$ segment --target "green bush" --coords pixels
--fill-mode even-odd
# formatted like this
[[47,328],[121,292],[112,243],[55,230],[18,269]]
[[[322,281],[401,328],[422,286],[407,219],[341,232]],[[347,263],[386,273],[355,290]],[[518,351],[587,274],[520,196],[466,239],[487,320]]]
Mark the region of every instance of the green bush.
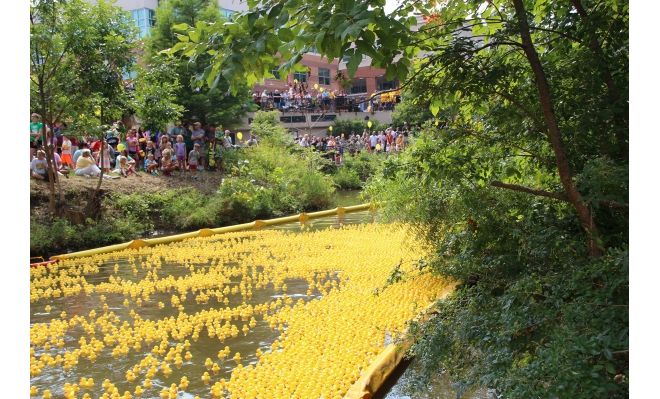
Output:
[[74,251],[113,244],[126,241],[140,237],[151,227],[147,224],[143,223],[132,217],[118,217],[106,216],[99,221],[88,219],[82,224],[74,225],[67,220],[62,218],[39,220],[32,218],[30,225],[30,254],[36,256],[48,256],[69,251]]
[[340,189],[359,189],[362,187],[362,183],[360,177],[356,171],[345,166],[341,167],[333,177],[333,180],[336,186]]
[[358,175],[360,182],[366,182],[371,177],[378,173],[382,168],[385,158],[376,154],[370,154],[366,152],[362,152],[354,156],[348,155],[344,157],[344,167],[354,171]]
[[318,210],[326,208],[330,206],[334,189],[333,184],[331,179],[319,173],[303,173],[298,177],[297,194],[301,200],[301,204],[302,210]]

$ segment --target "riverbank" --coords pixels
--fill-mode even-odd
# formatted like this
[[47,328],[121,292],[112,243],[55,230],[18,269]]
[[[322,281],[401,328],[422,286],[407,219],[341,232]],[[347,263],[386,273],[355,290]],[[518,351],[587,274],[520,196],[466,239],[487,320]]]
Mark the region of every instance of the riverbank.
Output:
[[[210,228],[287,215],[292,211],[272,203],[272,197],[246,197],[245,186],[241,192],[231,189],[232,183],[223,186],[224,176],[218,172],[197,173],[195,180],[190,175],[164,177],[143,174],[126,178],[103,181],[100,192],[101,212],[95,218],[84,214],[84,208],[97,184],[96,180],[75,176],[63,181],[62,187],[66,205],[70,211],[56,218],[48,213],[48,189],[46,183],[34,181],[30,183],[31,201],[31,235],[30,256],[47,258],[52,255],[119,243],[139,238],[165,234],[177,234],[201,228]],[[306,203],[298,211],[312,211],[339,206],[353,205],[361,202],[358,190],[335,191],[321,202],[322,206]]]

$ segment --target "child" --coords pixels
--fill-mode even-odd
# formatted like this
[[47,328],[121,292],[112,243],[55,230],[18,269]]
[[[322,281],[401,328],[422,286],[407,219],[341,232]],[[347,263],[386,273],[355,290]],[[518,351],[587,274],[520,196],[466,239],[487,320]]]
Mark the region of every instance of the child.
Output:
[[201,147],[199,143],[195,143],[193,148],[190,152],[188,156],[188,167],[190,171],[196,171],[201,157],[200,151],[200,147]]
[[147,173],[151,173],[151,174],[156,176],[158,175],[157,168],[158,170],[158,165],[154,158],[153,154],[149,153],[147,156],[144,167],[147,172]]
[[184,171],[186,167],[186,147],[183,135],[177,135],[176,140],[174,147],[177,163],[179,170]]
[[145,150],[145,154],[147,157],[150,153],[151,154],[153,155],[155,160],[158,162],[160,154],[160,153],[155,146],[153,141],[149,140],[146,144]]
[[100,154],[98,159],[99,165],[99,167],[103,169],[104,173],[109,173],[111,168],[111,156],[109,147],[107,143],[103,141],[102,146],[102,162]]
[[72,144],[68,137],[64,136],[63,135],[62,150],[62,161],[66,166],[70,168],[74,168],[74,164],[72,158]]
[[137,136],[137,132],[136,129],[131,129],[128,133],[126,138],[126,142],[129,156],[134,160],[139,161],[138,148],[139,150],[139,140]]
[[114,172],[118,172],[121,176],[126,177],[132,174],[136,174],[135,169],[135,161],[127,155],[126,149],[122,154],[117,157],[117,166]]
[[49,177],[47,171],[47,164],[45,151],[39,149],[36,153],[36,158],[32,159],[30,167],[31,171],[31,177],[39,180],[43,180],[48,181]]
[[165,176],[170,176],[172,171],[175,170],[175,166],[172,160],[172,155],[170,151],[166,149],[163,150],[163,155],[161,165],[161,170]]

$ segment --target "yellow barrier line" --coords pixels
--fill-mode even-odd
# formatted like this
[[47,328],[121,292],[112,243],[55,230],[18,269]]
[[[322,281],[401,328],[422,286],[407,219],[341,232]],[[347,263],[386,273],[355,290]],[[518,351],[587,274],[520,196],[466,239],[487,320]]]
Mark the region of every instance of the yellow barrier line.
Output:
[[259,220],[247,223],[210,229],[206,228],[197,231],[156,238],[133,240],[129,242],[76,252],[51,256],[49,260],[60,260],[91,256],[99,254],[113,252],[129,248],[139,248],[145,246],[152,246],[170,243],[196,237],[204,237],[219,234],[242,231],[269,226],[284,224],[298,221],[303,224],[306,220],[327,216],[338,215],[372,209],[372,204],[367,203],[348,207],[338,207],[333,209],[310,213],[302,213],[295,215],[265,220]]
[[[371,399],[384,384],[392,373],[405,357],[405,354],[412,344],[412,339],[409,335],[405,334],[401,343],[387,345],[384,350],[380,352],[374,360],[364,371],[359,379],[352,385],[342,399]],[[425,321],[433,314],[429,311],[433,309],[435,302],[432,302],[412,320],[416,322]]]

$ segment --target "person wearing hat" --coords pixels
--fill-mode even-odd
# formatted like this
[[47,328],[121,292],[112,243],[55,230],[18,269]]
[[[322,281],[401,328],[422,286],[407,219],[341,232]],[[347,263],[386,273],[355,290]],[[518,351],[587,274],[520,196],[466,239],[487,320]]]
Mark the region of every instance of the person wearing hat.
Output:
[[193,144],[193,150],[195,150],[195,145],[200,145],[197,149],[200,154],[197,169],[202,171],[206,165],[205,161],[206,147],[205,149],[206,134],[204,130],[201,126],[201,122],[195,122],[193,125],[193,130],[191,136]]

